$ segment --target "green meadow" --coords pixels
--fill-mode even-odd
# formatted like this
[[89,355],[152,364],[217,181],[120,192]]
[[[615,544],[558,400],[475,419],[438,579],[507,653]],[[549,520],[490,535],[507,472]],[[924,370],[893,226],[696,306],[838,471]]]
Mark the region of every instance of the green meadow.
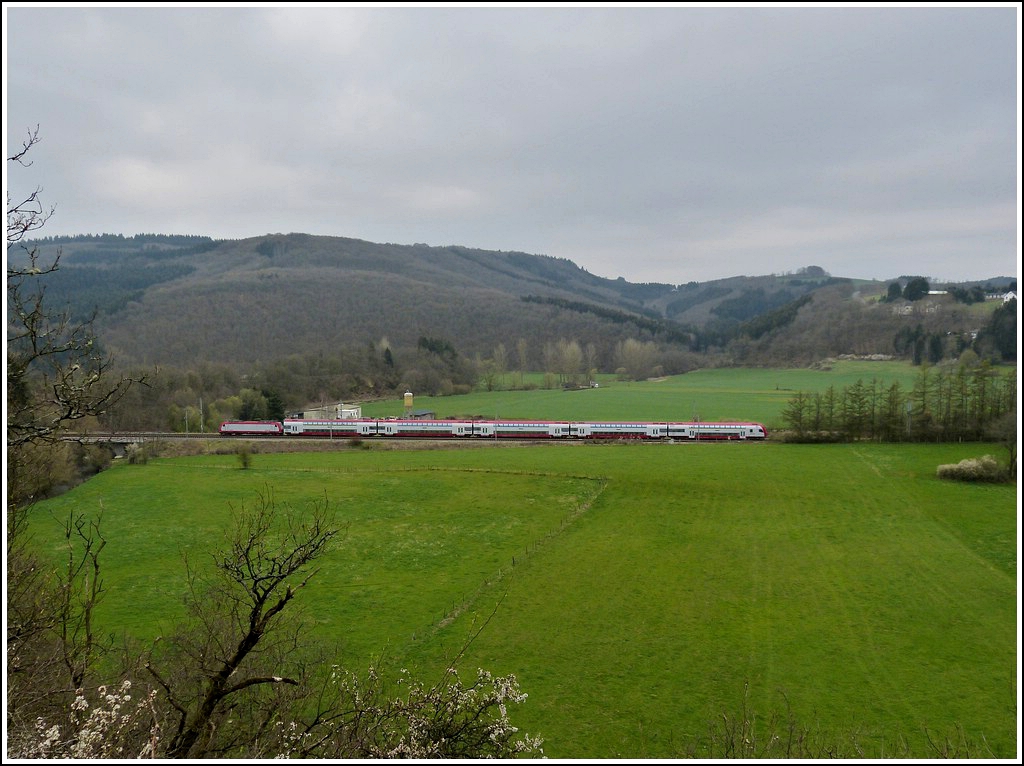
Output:
[[[823,391],[833,385],[838,391],[861,380],[867,383],[874,379],[887,384],[897,382],[909,392],[921,369],[904,362],[879,362],[838,360],[827,369],[768,369],[740,368],[704,369],[656,380],[634,382],[617,380],[613,375],[597,375],[598,388],[576,390],[544,389],[541,375],[526,375],[521,382],[519,373],[506,373],[498,387],[504,390],[480,391],[458,397],[435,397],[414,395],[414,409],[433,411],[440,418],[478,415],[487,418],[626,420],[750,420],[763,423],[770,429],[781,426],[781,412],[797,391]],[[369,417],[400,416],[403,412],[403,401],[397,399],[362,404],[363,415]],[[521,383],[535,387],[527,390],[508,390]]]
[[[753,710],[761,722],[778,710],[841,744],[855,738],[867,758],[886,757],[903,741],[913,757],[930,757],[929,740],[966,739],[974,756],[1008,758],[1017,753],[1017,516],[1015,487],[939,482],[935,466],[995,451],[993,445],[795,445],[768,443],[499,445],[442,449],[339,448],[326,453],[255,454],[247,471],[232,454],[156,459],[144,465],[119,465],[33,511],[37,544],[59,556],[58,522],[70,513],[102,514],[106,595],[96,617],[104,630],[153,639],[181,615],[185,557],[204,565],[238,509],[269,492],[278,506],[301,510],[326,499],[343,534],[298,602],[314,624],[309,637],[338,647],[340,662],[355,670],[375,664],[433,679],[463,649],[459,667],[470,677],[478,667],[517,677],[530,698],[509,712],[522,731],[545,738],[544,755],[554,758],[674,758],[694,751],[714,723]],[[707,417],[770,418],[774,385],[798,388],[800,376],[731,373],[736,393],[707,392]],[[666,395],[689,406],[702,378],[696,373],[666,382]],[[546,392],[550,398],[624,396],[628,385],[577,392]],[[598,407],[572,416],[602,417]]]

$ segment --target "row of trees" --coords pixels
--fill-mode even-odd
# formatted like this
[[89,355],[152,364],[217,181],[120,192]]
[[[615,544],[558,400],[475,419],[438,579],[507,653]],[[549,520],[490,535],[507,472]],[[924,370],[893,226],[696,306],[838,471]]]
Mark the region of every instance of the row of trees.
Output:
[[[334,355],[312,353],[292,355],[260,366],[246,376],[230,366],[202,363],[187,371],[165,368],[148,372],[147,386],[126,391],[117,406],[107,410],[98,426],[118,431],[155,430],[214,432],[221,421],[277,419],[311,405],[383,397],[400,397],[407,389],[423,395],[443,395],[468,392],[479,384],[490,390],[528,386],[524,374],[536,371],[531,362],[530,345],[521,338],[511,350],[499,342],[490,356],[470,358],[459,353],[449,341],[424,337],[416,349],[394,349],[386,338],[373,345],[338,350]],[[540,351],[546,386],[587,384],[598,370],[598,353],[594,344],[581,344],[577,339],[565,338],[544,344]],[[664,351],[655,342],[627,339],[616,344],[613,358],[616,372],[625,379],[642,379],[663,373]],[[689,369],[694,362],[679,355],[669,371],[677,373]]]
[[131,235],[104,233],[102,234],[88,234],[45,236],[36,238],[39,244],[59,244],[71,242],[88,242],[107,246],[130,245],[157,245],[165,247],[185,247],[208,243],[212,241],[210,237],[197,235],[170,235],[150,233],[142,233]]
[[788,402],[782,414],[784,424],[797,439],[871,439],[883,441],[925,440],[948,441],[1000,438],[1012,432],[1015,436],[1017,386],[1015,369],[1001,374],[985,361],[972,367],[964,364],[943,368],[922,365],[912,388],[906,391],[898,382],[889,384],[873,379],[867,383],[862,380],[837,391],[833,385],[823,392],[799,392]]

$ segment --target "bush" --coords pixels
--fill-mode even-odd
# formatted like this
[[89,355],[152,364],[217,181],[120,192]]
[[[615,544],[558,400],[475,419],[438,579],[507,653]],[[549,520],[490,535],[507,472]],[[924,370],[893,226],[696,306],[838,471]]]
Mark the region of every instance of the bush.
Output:
[[950,464],[940,465],[937,469],[937,476],[941,479],[976,482],[998,482],[1005,481],[1007,477],[1006,471],[992,455],[986,455],[980,458],[973,458],[965,459],[956,464]]
[[237,447],[236,452],[239,462],[240,468],[245,471],[251,467],[253,450],[251,445],[247,443],[242,443]]
[[149,453],[145,446],[134,443],[126,445],[125,452],[125,456],[129,464],[143,465],[147,463],[149,458]]

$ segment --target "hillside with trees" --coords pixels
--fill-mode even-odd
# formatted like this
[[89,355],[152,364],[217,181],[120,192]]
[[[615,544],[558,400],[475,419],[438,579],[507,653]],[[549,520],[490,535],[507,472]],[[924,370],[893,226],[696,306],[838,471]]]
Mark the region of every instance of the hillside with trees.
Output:
[[[531,367],[539,368],[543,344],[565,338],[597,345],[599,367],[609,370],[615,345],[628,337],[653,341],[664,349],[719,353],[741,363],[803,363],[810,357],[846,354],[903,354],[893,340],[907,326],[921,324],[923,333],[967,333],[980,331],[991,306],[975,303],[982,284],[954,287],[946,296],[932,296],[923,277],[902,277],[890,284],[833,277],[814,265],[793,274],[733,278],[681,285],[637,284],[595,276],[567,260],[540,255],[445,246],[377,244],[348,238],[288,234],[222,242],[195,236],[147,235],[92,235],[42,239],[31,242],[43,259],[61,253],[61,270],[47,276],[47,291],[54,304],[68,303],[77,319],[95,314],[98,334],[123,363],[185,366],[206,360],[249,365],[309,352],[320,353],[387,340],[395,348],[413,348],[422,336],[447,338],[463,355],[489,355],[499,342],[511,347],[522,337],[532,344]],[[987,280],[988,292],[1016,288],[1015,280],[1004,277]]]
[[964,285],[932,286],[923,277],[903,276],[887,283],[836,277],[813,265],[789,274],[735,277],[702,283],[638,284],[595,276],[570,261],[541,255],[446,246],[379,244],[348,238],[290,234],[221,241],[199,236],[100,234],[36,239],[28,242],[42,261],[60,257],[60,268],[40,277],[51,305],[65,305],[77,322],[90,319],[101,347],[127,375],[160,368],[149,387],[133,391],[122,415],[109,414],[117,428],[182,426],[200,399],[206,412],[191,414],[193,425],[239,416],[268,417],[314,402],[386,395],[407,387],[426,394],[459,393],[511,371],[544,371],[560,384],[582,384],[598,371],[638,379],[712,366],[808,366],[842,355],[907,359],[931,364],[958,359],[967,351],[991,362],[1016,361],[1016,311],[991,298],[1017,286],[1013,278],[1001,277]]

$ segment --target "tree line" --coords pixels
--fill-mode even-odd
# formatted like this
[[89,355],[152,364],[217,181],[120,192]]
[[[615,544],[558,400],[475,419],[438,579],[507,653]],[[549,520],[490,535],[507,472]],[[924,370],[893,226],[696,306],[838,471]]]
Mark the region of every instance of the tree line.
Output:
[[104,233],[100,234],[54,235],[35,238],[40,245],[70,243],[94,243],[115,246],[121,245],[129,247],[140,245],[154,244],[173,247],[189,247],[214,241],[210,237],[202,235],[168,235],[152,233],[142,233],[126,236],[122,234]]
[[1000,373],[985,360],[972,366],[961,364],[951,367],[933,367],[923,363],[909,391],[898,382],[887,383],[874,379],[866,382],[862,380],[838,390],[832,385],[822,392],[797,392],[782,410],[782,421],[793,439],[804,441],[867,439],[881,441],[953,441],[972,440],[1016,438],[1016,369]]

